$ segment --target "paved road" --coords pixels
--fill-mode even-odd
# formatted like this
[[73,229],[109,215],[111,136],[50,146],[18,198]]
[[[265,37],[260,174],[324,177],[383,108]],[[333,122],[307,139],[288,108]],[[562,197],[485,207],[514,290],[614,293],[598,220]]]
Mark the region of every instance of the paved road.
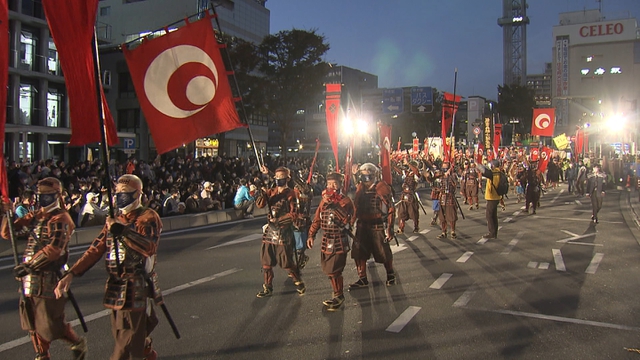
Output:
[[[627,193],[614,191],[607,193],[598,226],[590,223],[590,207],[586,199],[571,196],[562,188],[546,193],[537,215],[526,215],[514,200],[507,201],[507,211],[499,213],[501,229],[497,240],[482,241],[480,236],[486,232],[483,209],[464,212],[468,219],[459,221],[457,240],[438,240],[439,229],[427,226],[426,216],[422,215],[423,227],[419,234],[407,233],[399,236],[400,246],[393,246],[399,284],[391,287],[384,286],[385,272],[381,265],[369,264],[370,288],[347,293],[343,310],[327,313],[320,302],[331,294],[329,282],[320,270],[318,249],[310,249],[311,260],[303,274],[308,287],[305,296],[298,296],[291,281],[282,270],[276,269],[273,298],[256,299],[262,280],[258,257],[261,219],[164,234],[160,246],[158,271],[168,306],[182,334],[182,339],[176,341],[164,319],[154,334],[155,345],[162,359],[306,359],[368,358],[403,359],[536,359],[549,357],[572,359],[640,359],[640,354],[626,352],[623,347],[640,347],[640,307],[637,300],[640,294],[640,247],[636,239],[638,228],[629,219],[621,197]],[[105,271],[100,263],[82,278],[75,279],[73,287],[89,325],[88,337],[91,359],[107,359],[112,346],[108,319],[101,303]],[[17,296],[7,261],[0,261],[0,285],[5,290],[0,295],[0,359],[32,359],[32,349],[19,325],[16,313]],[[60,343],[53,343],[53,358],[68,358],[68,350]],[[355,267],[350,261],[344,275],[346,283],[356,280]],[[72,254],[72,261],[78,258],[80,249]],[[76,319],[69,306],[68,318]]]

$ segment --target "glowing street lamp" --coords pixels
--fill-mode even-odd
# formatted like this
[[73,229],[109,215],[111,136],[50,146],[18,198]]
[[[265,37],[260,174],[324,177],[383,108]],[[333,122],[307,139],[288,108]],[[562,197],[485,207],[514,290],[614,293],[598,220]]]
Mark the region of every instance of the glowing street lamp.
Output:
[[610,131],[617,132],[623,130],[626,124],[626,118],[621,114],[616,114],[608,119],[607,122],[607,127]]

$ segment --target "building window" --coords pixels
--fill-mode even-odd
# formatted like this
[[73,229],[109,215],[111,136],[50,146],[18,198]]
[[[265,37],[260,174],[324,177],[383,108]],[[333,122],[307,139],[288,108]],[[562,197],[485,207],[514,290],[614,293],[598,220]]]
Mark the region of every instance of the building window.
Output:
[[62,97],[58,90],[54,88],[49,88],[47,96],[47,127],[59,127],[60,123],[59,124],[60,117],[61,99]]
[[22,30],[20,37],[20,60],[19,69],[26,70],[33,70],[33,66],[35,61],[37,39],[32,32],[26,30]]
[[35,88],[31,85],[22,83],[20,86],[20,101],[19,99],[20,115],[18,120],[18,124],[25,125],[31,125],[31,120],[33,111],[34,97]]
[[124,109],[118,111],[117,130],[121,132],[125,132],[136,133],[139,126],[138,126],[140,119],[140,109]]
[[49,44],[47,64],[49,74],[56,75],[60,75],[59,72],[59,65],[58,54],[57,49],[53,40],[54,39],[49,39]]
[[119,98],[136,98],[135,89],[129,72],[125,73],[118,73],[118,94]]
[[107,16],[111,15],[110,14],[111,7],[109,6],[103,6],[105,7],[100,7],[100,13],[99,13],[101,17]]

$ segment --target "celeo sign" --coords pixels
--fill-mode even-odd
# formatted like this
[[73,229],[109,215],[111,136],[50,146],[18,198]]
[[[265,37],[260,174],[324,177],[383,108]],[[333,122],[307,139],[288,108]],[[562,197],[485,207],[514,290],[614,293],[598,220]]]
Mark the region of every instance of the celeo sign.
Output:
[[613,35],[621,35],[624,31],[624,25],[620,22],[615,23],[599,24],[596,25],[584,26],[580,27],[579,33],[581,37],[591,37]]

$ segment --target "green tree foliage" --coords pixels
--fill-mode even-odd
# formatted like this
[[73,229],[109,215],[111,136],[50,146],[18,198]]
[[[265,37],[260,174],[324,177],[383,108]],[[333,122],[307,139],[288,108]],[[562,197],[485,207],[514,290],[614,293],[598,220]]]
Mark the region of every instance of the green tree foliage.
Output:
[[535,106],[535,100],[533,91],[525,87],[518,85],[505,85],[503,86],[498,86],[498,103],[497,107],[502,123],[509,123],[510,120],[516,120],[520,121],[516,125],[516,132],[521,133],[529,133],[531,128],[532,116],[532,110]]

